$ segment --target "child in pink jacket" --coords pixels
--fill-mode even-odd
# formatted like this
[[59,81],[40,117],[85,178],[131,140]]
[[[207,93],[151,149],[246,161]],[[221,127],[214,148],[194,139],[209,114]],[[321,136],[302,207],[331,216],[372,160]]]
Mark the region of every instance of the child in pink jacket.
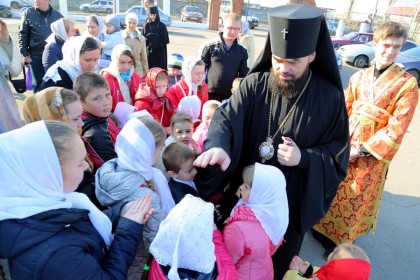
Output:
[[282,241],[288,225],[289,217],[288,204],[286,192],[286,183],[283,173],[277,168],[273,166],[256,163],[255,165],[247,166],[243,171],[243,183],[239,188],[241,198],[233,210],[230,217],[226,222],[224,233],[225,244],[228,252],[238,272],[239,279],[265,280],[274,278],[273,266],[271,257],[280,245]]

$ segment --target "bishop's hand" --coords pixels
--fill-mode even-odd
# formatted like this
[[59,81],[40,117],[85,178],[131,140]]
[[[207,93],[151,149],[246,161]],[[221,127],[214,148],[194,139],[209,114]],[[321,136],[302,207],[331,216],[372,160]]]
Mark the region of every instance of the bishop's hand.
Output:
[[194,166],[203,168],[207,166],[208,165],[213,165],[218,164],[220,165],[222,170],[224,171],[229,167],[231,160],[228,154],[221,148],[214,147],[202,153],[194,162]]
[[296,166],[299,164],[301,157],[301,153],[299,147],[290,138],[286,137],[282,137],[283,143],[278,145],[277,156],[278,160],[281,165],[290,166]]

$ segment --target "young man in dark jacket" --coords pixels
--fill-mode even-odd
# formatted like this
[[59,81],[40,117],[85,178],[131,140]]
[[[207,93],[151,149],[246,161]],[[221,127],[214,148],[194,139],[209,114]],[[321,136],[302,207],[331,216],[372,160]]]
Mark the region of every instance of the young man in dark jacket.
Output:
[[221,101],[228,99],[231,95],[232,84],[234,79],[240,77],[245,77],[249,70],[247,64],[248,56],[248,52],[243,46],[239,44],[237,38],[241,29],[241,20],[240,16],[234,13],[230,13],[224,17],[222,27],[222,32],[220,32],[218,37],[206,43],[203,48],[201,59],[205,62],[207,75],[206,80],[208,87],[209,99]]
[[46,43],[46,39],[52,32],[50,26],[53,22],[64,17],[61,13],[56,10],[49,4],[49,0],[37,0],[34,7],[29,8],[23,12],[19,32],[19,41],[20,51],[24,58],[25,64],[30,64],[33,81],[33,92],[35,93],[39,90],[45,71],[42,62],[42,56]]

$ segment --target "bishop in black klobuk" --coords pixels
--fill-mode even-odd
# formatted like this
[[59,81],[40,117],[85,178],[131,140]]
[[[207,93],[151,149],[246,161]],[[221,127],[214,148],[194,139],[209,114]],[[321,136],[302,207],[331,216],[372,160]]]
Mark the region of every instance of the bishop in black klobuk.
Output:
[[[289,210],[289,224],[283,244],[278,248],[272,259],[276,279],[281,279],[287,270],[293,256],[299,254],[304,235],[327,211],[336,193],[340,181],[345,178],[349,157],[349,142],[348,121],[341,81],[331,41],[322,10],[312,6],[293,4],[274,8],[268,11],[269,31],[265,47],[247,76],[243,80],[235,93],[228,102],[217,109],[213,117],[205,147],[206,152],[196,160],[204,167],[202,159],[214,156],[219,164],[225,163],[227,158],[231,160],[228,168],[223,172],[219,166],[208,166],[203,170],[199,170],[196,180],[199,193],[205,198],[210,198],[218,192],[224,192],[221,211],[228,216],[232,207],[236,204],[235,193],[242,182],[241,173],[244,167],[257,162],[277,166],[284,174],[286,179]],[[289,65],[293,58],[309,64],[299,77],[295,75],[295,95],[282,94],[288,89],[278,81],[285,75],[295,74],[273,72],[273,63]],[[308,56],[312,58],[315,51],[315,58],[309,63]],[[287,59],[281,62],[273,59],[273,55],[278,59]],[[294,66],[284,71],[296,71]],[[269,154],[272,146],[273,154]]]

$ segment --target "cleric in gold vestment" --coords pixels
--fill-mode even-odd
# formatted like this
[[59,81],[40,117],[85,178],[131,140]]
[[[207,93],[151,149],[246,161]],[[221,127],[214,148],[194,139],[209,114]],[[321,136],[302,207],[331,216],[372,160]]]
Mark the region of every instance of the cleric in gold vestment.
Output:
[[374,37],[375,56],[376,64],[353,75],[348,88],[345,94],[346,106],[349,116],[350,141],[351,145],[350,162],[346,178],[340,185],[336,196],[327,214],[320,222],[315,225],[314,229],[328,238],[336,244],[344,242],[352,242],[359,236],[375,230],[379,209],[389,165],[399,148],[403,138],[412,119],[418,100],[418,87],[416,79],[397,65],[394,61],[407,37],[406,31],[399,23],[388,22],[377,28]]

